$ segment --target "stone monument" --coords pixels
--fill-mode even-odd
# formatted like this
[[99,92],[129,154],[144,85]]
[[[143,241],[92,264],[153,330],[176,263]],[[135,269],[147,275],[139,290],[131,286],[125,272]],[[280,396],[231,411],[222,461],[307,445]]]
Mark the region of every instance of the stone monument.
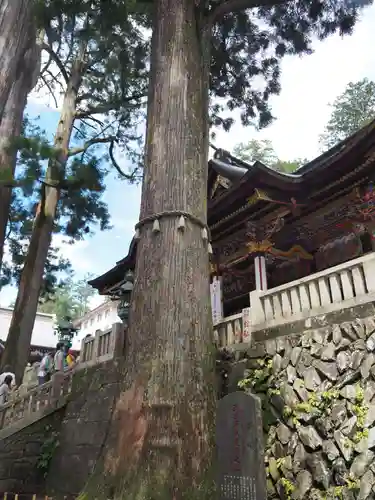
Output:
[[261,405],[258,397],[241,392],[234,392],[220,400],[218,406],[216,428],[216,440],[218,459],[218,483],[220,500],[266,500],[267,496],[266,489],[266,477],[264,459],[264,450]]

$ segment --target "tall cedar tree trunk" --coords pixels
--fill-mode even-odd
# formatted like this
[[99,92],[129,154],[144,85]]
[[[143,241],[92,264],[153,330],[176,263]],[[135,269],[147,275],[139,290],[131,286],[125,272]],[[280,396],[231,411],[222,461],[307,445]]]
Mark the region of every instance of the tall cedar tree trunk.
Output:
[[[12,146],[12,141],[20,135],[22,127],[22,121],[28,93],[30,92],[37,82],[40,70],[40,47],[36,42],[36,34],[33,26],[30,35],[30,41],[28,49],[22,59],[21,71],[19,72],[17,80],[14,82],[5,107],[3,118],[0,123],[0,178],[1,176],[1,171],[10,172],[14,175],[16,164],[17,151]],[[1,268],[4,250],[4,246],[11,199],[11,188],[1,187],[0,183],[0,272]]]
[[22,63],[23,57],[28,47],[28,38],[29,28],[33,23],[33,0],[0,0],[0,104],[0,123],[2,120],[5,108],[13,84],[18,78],[17,72],[22,71]]
[[79,61],[73,68],[64,98],[59,122],[57,128],[54,144],[57,156],[49,161],[45,182],[41,190],[41,198],[35,220],[27,254],[22,272],[15,305],[4,352],[1,359],[1,366],[10,365],[15,374],[18,383],[22,382],[23,375],[28,359],[31,340],[47,256],[51,242],[56,211],[60,195],[60,190],[50,185],[56,185],[64,175],[65,167],[68,157],[68,149],[75,117],[77,95],[82,76],[82,61]]
[[[209,264],[207,242],[203,240],[201,227],[187,218],[184,232],[177,230],[179,216],[160,217],[160,233],[152,233],[153,222],[143,225],[137,251],[136,277],[132,300],[128,350],[124,372],[124,383],[114,411],[113,426],[105,447],[103,462],[98,465],[81,498],[111,498],[131,500],[185,500],[214,498],[213,468],[215,401],[212,323],[209,296]],[[194,4],[191,0],[157,0],[153,36],[145,166],[140,219],[165,211],[184,210],[205,222],[208,144],[208,91],[207,64],[209,47],[207,39],[200,31]]]

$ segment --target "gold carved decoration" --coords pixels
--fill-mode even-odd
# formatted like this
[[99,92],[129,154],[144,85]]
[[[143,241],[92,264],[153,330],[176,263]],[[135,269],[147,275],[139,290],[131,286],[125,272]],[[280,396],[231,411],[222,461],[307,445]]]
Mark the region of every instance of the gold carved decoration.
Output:
[[297,212],[300,207],[304,206],[304,204],[299,204],[295,198],[293,197],[290,198],[290,201],[282,201],[274,199],[269,196],[266,191],[261,190],[256,187],[252,196],[247,199],[247,205],[253,205],[260,200],[267,201],[281,205],[285,205],[289,207],[292,212],[293,213]]
[[287,251],[283,251],[278,249],[272,248],[270,252],[272,255],[282,257],[290,258],[296,255],[305,260],[313,260],[313,256],[305,250],[302,246],[298,245],[295,245],[292,247]]
[[246,243],[246,250],[241,253],[243,254],[239,256],[220,265],[220,269],[228,269],[244,261],[254,254],[260,253],[264,253],[272,255],[275,257],[278,257],[290,259],[296,256],[303,260],[313,260],[313,256],[309,253],[300,245],[295,245],[286,251],[281,250],[274,248],[274,244],[268,240],[258,241],[260,242],[252,241]]
[[273,243],[268,240],[265,240],[261,241],[251,241],[245,244],[248,250],[248,254],[259,253],[259,252],[266,253],[271,252],[273,245]]
[[273,201],[266,192],[255,187],[254,194],[247,199],[247,203],[250,205],[252,205],[256,203],[260,200],[271,201]]
[[226,178],[220,175],[218,175],[211,190],[210,196],[211,200],[214,196],[219,186],[220,185],[226,189],[229,189],[231,185],[231,182]]
[[218,265],[215,263],[210,262],[210,274],[213,275],[218,275]]

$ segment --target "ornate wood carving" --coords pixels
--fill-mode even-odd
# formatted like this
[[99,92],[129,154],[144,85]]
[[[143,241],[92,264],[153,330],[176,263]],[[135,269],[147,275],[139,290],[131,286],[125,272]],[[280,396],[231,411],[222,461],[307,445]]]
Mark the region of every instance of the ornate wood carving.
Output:
[[353,233],[352,233],[348,235],[345,235],[340,238],[335,239],[320,247],[315,256],[316,267],[318,271],[320,271],[360,256],[362,252],[362,245],[359,236]]
[[292,261],[285,261],[280,263],[275,267],[270,275],[270,285],[273,287],[281,285],[287,282],[292,281],[308,276],[311,272],[311,260],[306,260],[299,259]]
[[211,200],[217,193],[220,187],[224,189],[225,190],[229,189],[231,186],[231,182],[227,179],[221,176],[222,175],[217,175],[216,179],[213,186],[211,190],[210,196]]
[[236,269],[228,269],[222,273],[223,295],[223,300],[226,301],[248,293],[255,288],[255,274],[253,262],[245,269],[240,270]]

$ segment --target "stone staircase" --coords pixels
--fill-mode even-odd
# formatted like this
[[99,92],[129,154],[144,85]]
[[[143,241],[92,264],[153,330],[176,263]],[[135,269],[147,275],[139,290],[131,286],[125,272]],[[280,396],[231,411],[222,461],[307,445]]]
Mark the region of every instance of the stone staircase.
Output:
[[4,405],[0,406],[0,440],[1,440],[43,418],[50,413],[55,411],[64,406],[71,391],[73,371],[57,373],[53,375],[51,381],[32,389],[10,401]]

